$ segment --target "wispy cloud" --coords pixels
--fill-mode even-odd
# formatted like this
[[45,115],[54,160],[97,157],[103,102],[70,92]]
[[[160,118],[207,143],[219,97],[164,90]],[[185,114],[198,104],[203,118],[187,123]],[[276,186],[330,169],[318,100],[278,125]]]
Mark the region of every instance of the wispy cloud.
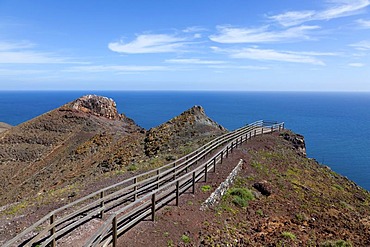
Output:
[[31,48],[35,46],[35,45],[31,43],[26,41],[20,42],[15,43],[17,42],[11,43],[13,42],[8,42],[0,41],[0,51],[9,51],[23,49]]
[[362,63],[349,63],[348,66],[353,67],[363,67],[366,65]]
[[135,40],[130,42],[126,43],[122,40],[118,42],[112,42],[107,45],[109,49],[115,52],[131,54],[156,53],[164,53],[177,52],[183,50],[186,45],[187,45],[189,40],[186,38],[173,35],[165,34],[144,34],[142,35],[138,35]]
[[73,59],[67,57],[63,57],[53,53],[44,52],[38,51],[34,49],[35,45],[31,43],[27,42],[6,42],[0,41],[0,64],[40,64],[63,63],[85,63],[83,62],[73,61]]
[[266,66],[262,66],[246,65],[210,65],[207,67],[217,69],[233,69],[250,70],[266,70],[270,68]]
[[370,28],[370,20],[368,20],[360,19],[356,21],[358,25],[362,28],[366,28],[364,29]]
[[349,46],[353,47],[358,50],[367,51],[365,50],[370,50],[370,41],[369,41],[363,40],[365,41],[356,42],[358,43],[350,44]]
[[192,58],[188,59],[168,59],[164,61],[168,63],[183,64],[195,64],[200,65],[219,64],[223,64],[227,63],[226,61],[212,60],[204,60],[195,58]]
[[188,27],[183,30],[181,30],[185,33],[194,33],[207,31],[208,29],[198,26],[191,26],[193,27]]
[[140,72],[157,71],[161,71],[168,70],[168,67],[164,66],[145,66],[127,65],[123,66],[119,65],[98,65],[94,66],[78,66],[72,67],[66,70],[68,72],[91,72],[95,73],[106,72]]
[[14,76],[25,75],[29,75],[42,74],[50,72],[50,71],[45,70],[29,69],[0,69],[0,76]]
[[309,35],[309,31],[321,28],[318,26],[301,26],[289,28],[285,30],[273,31],[269,31],[267,26],[260,28],[251,29],[249,28],[237,28],[225,26],[219,26],[218,29],[219,33],[215,35],[212,35],[209,37],[212,41],[220,43],[257,43],[280,42],[286,41],[290,42],[294,40],[310,39]]
[[342,17],[348,16],[355,15],[365,8],[370,5],[370,0],[332,0],[327,2],[329,3],[327,8],[323,10],[319,11],[312,10],[296,11],[291,11],[276,15],[270,16],[270,19],[277,22],[285,27],[298,25],[309,21],[322,20],[329,20]]
[[249,59],[263,61],[277,61],[282,62],[299,63],[303,63],[317,65],[325,65],[325,63],[314,56],[305,55],[300,52],[284,51],[278,51],[270,49],[246,48],[235,50],[229,49],[231,50],[225,50],[215,47],[213,47],[214,50],[220,52],[224,52],[228,53],[230,57],[234,58],[245,59]]

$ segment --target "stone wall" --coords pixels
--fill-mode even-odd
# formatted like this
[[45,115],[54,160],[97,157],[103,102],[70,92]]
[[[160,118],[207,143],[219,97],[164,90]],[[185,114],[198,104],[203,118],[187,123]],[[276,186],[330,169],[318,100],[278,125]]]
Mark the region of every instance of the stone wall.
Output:
[[242,166],[244,162],[241,158],[239,162],[237,165],[229,175],[224,182],[222,182],[218,188],[208,197],[206,201],[202,203],[200,210],[204,210],[209,207],[214,206],[219,201],[229,188],[234,181],[238,173],[242,168]]

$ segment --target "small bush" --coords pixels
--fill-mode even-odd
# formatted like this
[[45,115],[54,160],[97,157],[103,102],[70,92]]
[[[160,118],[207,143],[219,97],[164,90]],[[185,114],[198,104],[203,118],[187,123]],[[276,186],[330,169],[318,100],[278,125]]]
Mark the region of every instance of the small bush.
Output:
[[181,238],[184,243],[190,243],[190,237],[184,234],[183,234]]
[[205,185],[201,187],[201,190],[204,192],[210,191],[212,188],[210,185]]
[[352,247],[352,244],[343,240],[336,240],[334,241],[327,241],[321,244],[320,247]]
[[254,198],[254,196],[251,191],[245,188],[232,188],[228,190],[228,194],[232,196],[233,198],[232,202],[236,205],[241,207],[245,207],[248,205],[248,201],[253,200]]
[[132,164],[127,167],[127,171],[136,171],[138,169],[136,165],[137,164]]
[[259,208],[256,212],[258,215],[263,216],[264,214],[262,210],[260,209]]
[[296,238],[296,237],[293,233],[289,232],[282,232],[282,236],[286,238],[288,238],[292,240],[295,240]]

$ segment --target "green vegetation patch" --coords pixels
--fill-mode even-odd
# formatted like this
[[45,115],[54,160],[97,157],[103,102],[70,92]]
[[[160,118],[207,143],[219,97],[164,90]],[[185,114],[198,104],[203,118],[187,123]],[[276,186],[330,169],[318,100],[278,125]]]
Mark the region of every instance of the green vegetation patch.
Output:
[[211,190],[213,188],[209,185],[205,185],[201,187],[201,189],[203,192],[207,192]]
[[329,240],[331,241],[327,241],[321,244],[320,243],[320,247],[352,247],[352,244],[349,242],[342,240]]
[[245,188],[240,188],[232,187],[234,188],[230,188],[227,192],[227,195],[232,197],[232,202],[236,205],[240,207],[245,207],[248,205],[248,201],[253,200],[254,198],[254,196],[251,191]]
[[190,243],[191,240],[190,237],[185,234],[184,233],[181,237],[181,240],[185,243]]
[[290,240],[295,240],[296,238],[296,237],[293,233],[289,232],[282,232],[282,234],[281,235],[285,238],[292,239]]

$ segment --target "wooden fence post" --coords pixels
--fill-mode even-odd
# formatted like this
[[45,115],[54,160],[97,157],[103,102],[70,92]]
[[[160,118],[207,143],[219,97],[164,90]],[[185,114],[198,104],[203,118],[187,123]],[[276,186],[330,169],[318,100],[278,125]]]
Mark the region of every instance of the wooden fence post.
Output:
[[226,159],[228,157],[229,151],[229,147],[227,145],[226,150]]
[[159,188],[159,178],[160,170],[157,170],[157,180],[156,178],[157,182],[157,186],[156,186],[158,190]]
[[152,197],[152,206],[151,204],[152,209],[151,207],[152,212],[150,213],[152,213],[151,218],[153,222],[155,219],[155,194],[153,194]]
[[273,129],[274,129],[272,125],[271,127],[271,133],[273,133]]
[[179,181],[177,181],[176,184],[176,206],[180,205],[179,204]]
[[205,182],[207,182],[207,171],[208,165],[206,162],[205,169],[205,173],[204,178],[205,176]]
[[213,158],[213,171],[215,174],[216,168],[216,158],[217,157]]
[[[104,200],[102,200],[100,204],[101,209],[100,214],[100,218],[103,219],[104,215],[104,207],[103,209],[104,205]],[[104,197],[104,191],[101,191],[100,196],[101,199],[105,198]]]
[[[53,226],[50,231],[50,235],[53,236],[53,239],[51,243],[51,246],[54,247],[56,246],[55,236],[54,235],[56,231],[55,230],[55,226]],[[50,217],[50,224],[52,225],[54,223],[55,219],[55,215],[53,213]]]
[[134,187],[134,201],[138,200],[137,199],[137,184],[136,186],[137,182],[137,177],[134,177],[134,181],[133,181],[135,186]]
[[261,134],[263,134],[263,125],[261,128]]
[[223,151],[221,151],[221,160],[220,162],[222,165],[223,161]]
[[113,219],[112,224],[112,233],[113,243],[112,241],[113,247],[115,247],[117,246],[117,217],[116,215]]
[[195,172],[193,172],[192,175],[192,194],[195,194]]
[[256,136],[256,128],[254,131],[254,136]]

